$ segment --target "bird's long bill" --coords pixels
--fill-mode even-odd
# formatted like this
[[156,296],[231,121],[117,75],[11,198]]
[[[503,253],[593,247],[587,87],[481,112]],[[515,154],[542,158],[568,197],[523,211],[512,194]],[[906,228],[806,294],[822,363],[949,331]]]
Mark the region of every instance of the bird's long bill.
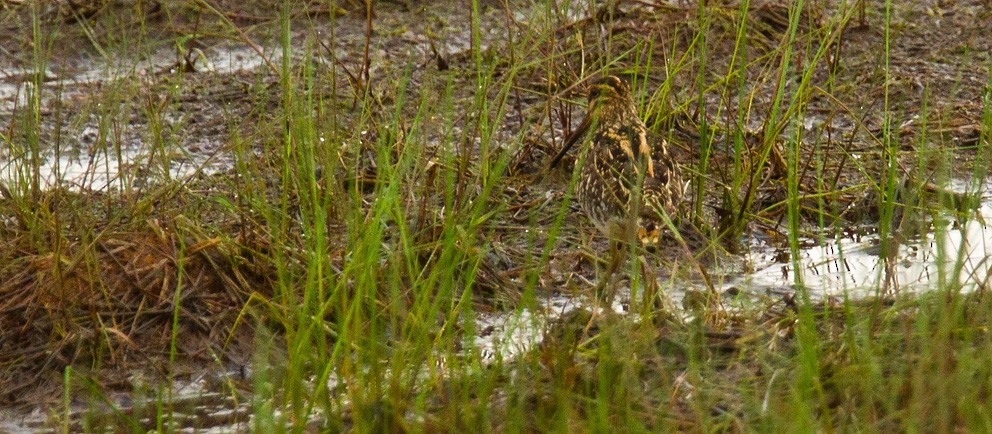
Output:
[[550,164],[549,168],[555,168],[564,156],[584,135],[592,123],[592,116],[586,115],[583,120],[566,140],[562,148],[559,152],[553,159]]

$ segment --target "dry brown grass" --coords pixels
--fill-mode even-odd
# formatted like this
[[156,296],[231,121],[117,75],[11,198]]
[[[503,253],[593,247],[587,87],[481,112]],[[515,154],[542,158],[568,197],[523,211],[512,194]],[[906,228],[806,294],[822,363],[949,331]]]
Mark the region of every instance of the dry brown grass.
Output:
[[[149,214],[134,223],[121,223],[120,218],[90,232],[77,232],[65,227],[28,230],[8,226],[0,231],[0,351],[0,403],[24,402],[25,394],[43,393],[61,381],[60,374],[66,366],[85,369],[152,367],[162,373],[169,357],[172,333],[177,333],[178,356],[208,363],[225,354],[224,348],[249,334],[236,333],[234,327],[251,295],[270,295],[266,262],[249,248],[248,229],[226,233],[202,228],[170,207]],[[73,207],[72,201],[85,200],[83,196],[70,194],[58,204]],[[93,233],[84,240],[77,233]]]

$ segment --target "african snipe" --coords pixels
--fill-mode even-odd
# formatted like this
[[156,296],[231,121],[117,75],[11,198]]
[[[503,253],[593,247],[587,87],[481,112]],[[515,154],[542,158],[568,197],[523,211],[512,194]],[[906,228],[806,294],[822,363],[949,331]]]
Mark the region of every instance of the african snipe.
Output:
[[608,76],[592,83],[588,95],[587,114],[575,131],[567,138],[562,149],[551,162],[551,168],[555,167],[570,148],[581,141],[590,145],[581,166],[575,195],[581,208],[589,218],[612,242],[629,243],[636,237],[642,245],[650,249],[656,247],[662,232],[675,214],[683,192],[683,185],[677,164],[669,155],[665,141],[661,140],[651,146],[647,139],[645,125],[638,115],[629,87],[617,76]]

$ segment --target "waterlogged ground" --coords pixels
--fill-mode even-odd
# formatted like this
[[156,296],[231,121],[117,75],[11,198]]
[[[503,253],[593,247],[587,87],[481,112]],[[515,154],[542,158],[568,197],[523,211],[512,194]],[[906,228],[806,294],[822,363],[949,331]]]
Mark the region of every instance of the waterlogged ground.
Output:
[[[893,291],[925,291],[956,277],[964,291],[987,290],[991,269],[992,232],[981,216],[992,215],[992,195],[987,183],[979,186],[982,197],[981,206],[958,221],[953,213],[945,212],[930,231],[898,245],[896,254],[887,260],[881,252],[878,234],[853,231],[801,239],[800,260],[783,262],[783,249],[756,241],[744,258],[755,270],[724,276],[721,288],[730,304],[734,299],[767,300],[790,300],[798,295],[795,268],[798,264],[801,283],[814,299],[838,301],[850,298],[872,298]],[[482,313],[475,321],[480,334],[473,339],[474,348],[467,350],[481,353],[483,360],[510,359],[540,347],[548,327],[573,313],[589,310],[602,314],[606,308],[621,314],[629,314],[630,288],[626,286],[613,306],[607,308],[585,295],[550,293],[538,299],[536,307],[500,313]],[[242,365],[234,370],[221,372],[212,369],[173,381],[170,400],[175,415],[170,422],[180,427],[196,427],[196,432],[224,432],[246,430],[255,425],[246,388],[254,378],[250,365]],[[0,429],[10,433],[44,431],[52,426],[52,417],[62,418],[74,432],[90,426],[118,425],[123,420],[132,420],[135,427],[156,425],[155,393],[161,393],[161,385],[143,384],[147,380],[138,375],[127,380],[133,389],[109,395],[108,401],[94,407],[93,403],[73,402],[65,415],[48,413],[40,406],[28,411],[0,411]],[[702,283],[690,281],[666,285],[671,307],[682,304],[686,289],[693,291]],[[315,428],[322,425],[322,418],[318,416],[308,424]],[[954,184],[964,192],[973,186],[964,182]],[[681,313],[691,319],[692,310]],[[331,389],[337,386],[335,379],[331,379]],[[937,253],[940,249],[957,254]]]
[[[93,99],[106,83],[119,83],[123,86],[140,86],[177,72],[176,52],[152,52],[151,59],[124,65],[105,59],[78,59],[76,64],[46,68],[43,90],[38,94],[44,128],[56,127],[52,122],[66,122],[67,135],[54,146],[44,146],[39,150],[40,164],[36,173],[43,188],[63,187],[75,190],[119,190],[162,176],[181,178],[197,173],[208,173],[231,168],[234,163],[229,153],[220,149],[227,127],[224,117],[232,115],[219,108],[227,99],[244,97],[245,90],[225,86],[247,85],[242,79],[265,63],[263,59],[278,61],[279,55],[273,50],[257,52],[244,45],[221,43],[215,46],[196,50],[188,66],[201,74],[226,78],[227,83],[216,83],[209,79],[193,79],[190,84],[172,84],[172,91],[187,92],[199,85],[206,94],[181,96],[183,107],[167,115],[166,121],[175,128],[193,127],[192,131],[177,138],[183,146],[168,151],[174,153],[164,157],[154,155],[163,151],[148,134],[146,121],[130,113],[121,113],[119,120],[101,117],[99,102],[93,113],[68,113],[64,119],[49,108],[55,98],[68,102]],[[28,80],[35,72],[26,67],[10,67],[6,80],[0,81],[0,111],[8,120],[31,108],[35,84]],[[0,182],[15,184],[33,174],[26,158],[8,155],[0,167]],[[5,147],[4,152],[15,153],[17,147]],[[134,106],[126,104],[122,108],[134,111]],[[153,167],[157,172],[148,173]]]
[[[747,185],[732,182],[732,162],[754,158],[750,152],[734,152],[735,137],[758,149],[757,135],[767,123],[778,80],[775,74],[788,10],[757,1],[750,10],[753,68],[733,98],[709,87],[727,81],[720,68],[731,63],[735,26],[717,18],[700,30],[696,5],[623,1],[607,20],[595,6],[550,13],[545,6],[522,3],[507,11],[494,3],[481,6],[478,34],[472,35],[468,11],[454,5],[414,1],[377,4],[370,38],[362,10],[350,4],[293,13],[289,60],[337,78],[313,85],[321,97],[311,109],[326,117],[329,106],[339,107],[328,123],[364,125],[341,143],[342,162],[355,152],[366,158],[344,168],[364,177],[374,133],[357,102],[363,82],[383,113],[397,100],[396,83],[407,79],[413,94],[450,92],[455,114],[473,101],[474,68],[484,62],[521,55],[508,51],[507,38],[528,38],[542,29],[559,36],[534,42],[546,56],[559,55],[565,66],[521,68],[493,142],[510,156],[509,172],[495,192],[506,211],[493,218],[477,285],[492,298],[481,301],[471,342],[462,350],[503,362],[541,348],[548,330],[588,311],[605,317],[611,311],[637,317],[643,291],[660,288],[665,309],[684,322],[699,316],[695,306],[715,292],[729,308],[791,305],[804,291],[819,302],[921,293],[956,278],[965,291],[986,290],[992,237],[982,216],[992,216],[992,185],[984,181],[988,134],[982,132],[992,38],[987,31],[992,14],[981,1],[898,5],[893,13],[889,69],[883,71],[883,5],[868,2],[865,19],[853,18],[827,61],[808,66],[815,78],[801,121],[783,124],[778,148],[800,137],[802,218],[795,259],[788,241],[784,200],[787,181],[772,168],[755,169],[753,221],[729,241],[712,241],[726,216],[714,210],[738,204]],[[24,38],[8,35],[2,40],[6,56],[0,60],[0,122],[10,133],[0,134],[0,202],[57,190],[85,196],[151,191],[172,181],[225,198],[226,180],[239,179],[239,165],[265,166],[279,155],[277,110],[280,105],[279,69],[284,57],[272,11],[249,9],[194,20],[146,10],[156,43],[138,48],[111,37],[124,30],[107,23],[117,3],[80,21],[61,8],[35,11],[44,28],[67,27],[43,63],[32,57]],[[608,246],[573,205],[532,291],[526,291],[530,258],[540,257],[567,186],[568,173],[543,173],[546,162],[581,116],[581,86],[570,87],[615,57],[621,65],[634,65],[630,52],[646,53],[643,35],[653,36],[656,67],[642,84],[654,134],[670,137],[675,153],[693,176],[686,208],[698,209],[695,227],[686,228],[688,247],[669,239],[661,255],[642,257],[652,284],[623,275],[614,282],[619,294],[612,307],[600,306],[592,296]],[[103,399],[69,397],[68,408],[47,392],[19,394],[24,386],[4,392],[1,431],[28,432],[67,426],[73,431],[131,421],[143,430],[157,425],[155,403],[167,390],[175,413],[170,426],[223,432],[257,427],[250,398],[256,376],[248,349],[233,357],[210,354],[224,361],[194,363],[170,383],[132,363],[120,366]],[[892,236],[879,232],[878,193],[883,172],[894,165],[899,172],[901,198],[930,187],[930,194],[899,211]],[[426,124],[423,143],[428,151],[467,135],[470,115]],[[698,31],[707,32],[710,59],[700,88],[696,66],[683,69],[679,60]],[[801,28],[809,36],[840,7],[835,4],[803,14]],[[979,206],[945,207],[941,197],[978,198]],[[18,215],[0,215],[7,235],[15,233]],[[31,10],[14,7],[4,14],[30,22]],[[898,134],[894,146],[878,139],[887,125]],[[22,320],[11,307],[0,324]],[[734,12],[736,7],[713,6],[714,16]],[[712,157],[705,170],[697,164],[706,152]],[[889,161],[883,151],[887,145],[899,154]],[[886,93],[893,124],[885,124]],[[228,35],[191,37],[198,25],[203,33]],[[414,116],[417,107],[403,107],[402,116]],[[794,79],[783,85],[788,92],[800,87]],[[163,28],[187,35],[171,40]],[[319,430],[323,415],[308,422]],[[154,266],[126,268],[136,273]],[[432,158],[425,165],[448,164]]]
[[788,247],[757,246],[747,257],[753,262],[755,271],[743,274],[731,284],[742,289],[761,288],[789,293],[801,282],[814,297],[859,298],[876,296],[880,292],[923,291],[955,281],[966,291],[988,290],[992,236],[984,216],[992,216],[992,196],[989,182],[974,185],[961,181],[950,183],[951,191],[981,196],[979,208],[958,214],[946,210],[938,215],[936,220],[926,219],[925,231],[912,233],[900,242],[894,242],[893,254],[884,255],[877,227],[854,227],[814,237],[800,238],[800,259],[795,263],[789,259]]

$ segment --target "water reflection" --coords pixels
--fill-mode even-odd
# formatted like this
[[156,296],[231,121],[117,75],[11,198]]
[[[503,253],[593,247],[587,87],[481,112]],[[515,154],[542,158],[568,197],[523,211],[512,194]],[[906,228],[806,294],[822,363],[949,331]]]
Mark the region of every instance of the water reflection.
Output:
[[[955,216],[949,211],[942,211],[930,230],[901,243],[888,262],[882,254],[881,239],[877,233],[859,234],[848,233],[823,240],[802,239],[802,244],[812,246],[801,249],[797,267],[788,258],[787,250],[764,248],[753,249],[749,259],[758,267],[756,272],[742,276],[733,282],[733,286],[755,290],[795,286],[799,280],[808,288],[812,296],[830,296],[847,295],[857,297],[874,295],[881,289],[904,291],[920,291],[957,284],[961,285],[963,290],[975,290],[986,286],[990,272],[989,258],[992,254],[992,235],[982,216],[992,215],[992,200],[987,193],[983,193],[981,208]],[[948,187],[952,191],[966,194],[969,190],[965,182],[955,182]],[[985,184],[980,191],[988,193],[990,185]]]

